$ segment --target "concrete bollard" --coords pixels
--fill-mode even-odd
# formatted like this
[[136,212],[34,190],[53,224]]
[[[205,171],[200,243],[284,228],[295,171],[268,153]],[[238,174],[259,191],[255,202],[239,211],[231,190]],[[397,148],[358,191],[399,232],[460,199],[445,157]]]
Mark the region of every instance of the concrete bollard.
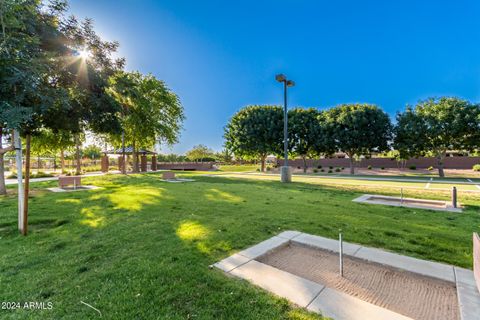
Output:
[[452,206],[453,208],[457,208],[457,190],[455,186],[453,187],[452,188]]

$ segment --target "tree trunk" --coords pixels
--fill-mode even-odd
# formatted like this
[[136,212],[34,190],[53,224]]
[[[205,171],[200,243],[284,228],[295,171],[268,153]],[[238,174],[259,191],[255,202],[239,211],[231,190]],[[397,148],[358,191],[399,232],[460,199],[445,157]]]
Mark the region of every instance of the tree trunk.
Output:
[[302,156],[303,162],[303,172],[306,173],[307,171],[307,165],[306,156]]
[[[4,163],[4,153],[0,154],[0,195],[5,195],[7,194],[5,182],[5,178]],[[0,144],[0,149],[1,147],[1,142]],[[0,138],[1,140],[1,136]]]
[[81,164],[80,145],[80,137],[78,133],[75,135],[76,153],[76,175],[81,175]]
[[29,191],[30,169],[30,153],[31,139],[31,135],[27,133],[26,138],[26,143],[25,147],[26,153],[25,168],[25,172],[24,195],[23,218],[23,224],[22,233],[23,235],[27,235],[28,229],[28,211]]
[[126,132],[122,131],[122,163],[123,163],[121,168],[121,172],[122,174],[126,174],[126,162],[125,145],[125,133]]
[[3,132],[3,128],[0,127],[0,195],[4,195],[7,193],[5,183],[5,178],[4,159],[4,155],[9,151],[13,151],[14,149],[13,143],[8,147],[7,148],[3,148],[2,144]]
[[138,161],[136,149],[136,145],[135,141],[133,141],[132,146],[133,165],[133,172],[136,173],[138,172]]
[[64,150],[62,149],[61,148],[60,155],[61,171],[62,175],[64,173],[65,169],[65,159]]
[[439,177],[445,177],[444,168],[444,159],[447,153],[443,152],[437,155],[437,162]]
[[263,155],[261,157],[261,172],[265,172],[265,163],[266,157],[267,156]]
[[350,165],[350,174],[353,175],[355,174],[354,161],[355,163],[354,159],[355,160],[352,154],[351,156],[349,153],[348,157],[349,155]]
[[37,173],[39,172],[41,167],[40,163],[41,159],[40,158],[40,154],[38,154],[37,157]]

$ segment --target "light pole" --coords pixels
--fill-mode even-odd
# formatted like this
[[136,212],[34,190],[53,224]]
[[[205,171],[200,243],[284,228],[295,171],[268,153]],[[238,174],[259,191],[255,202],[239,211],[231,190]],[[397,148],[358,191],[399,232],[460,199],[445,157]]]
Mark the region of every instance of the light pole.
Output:
[[279,74],[275,77],[278,82],[282,82],[284,85],[284,164],[281,168],[281,182],[291,182],[292,178],[291,168],[288,166],[288,123],[287,100],[287,88],[295,85],[294,81],[287,79],[285,75]]

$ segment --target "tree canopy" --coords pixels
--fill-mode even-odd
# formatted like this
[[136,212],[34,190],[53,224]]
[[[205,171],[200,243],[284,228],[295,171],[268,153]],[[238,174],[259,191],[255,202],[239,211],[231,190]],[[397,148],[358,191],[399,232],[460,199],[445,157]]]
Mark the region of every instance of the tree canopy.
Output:
[[282,152],[283,134],[283,113],[282,108],[275,106],[263,106],[256,105],[243,108],[232,117],[225,128],[224,137],[226,141],[225,146],[237,156],[244,157],[255,157],[261,159],[261,170],[265,171],[265,159],[270,154],[279,154]]
[[196,161],[203,161],[207,160],[210,161],[214,161],[215,159],[215,154],[213,150],[204,145],[200,144],[195,146],[190,150],[186,152],[186,156],[189,160]]
[[[183,121],[185,117],[183,108],[177,95],[168,88],[163,81],[157,79],[152,75],[143,75],[138,72],[118,72],[110,78],[110,86],[108,91],[112,98],[116,100],[122,107],[122,111],[120,117],[126,143],[133,147],[134,153],[141,148],[151,148],[157,143],[163,143],[172,144],[178,141]],[[120,143],[120,135],[115,135],[114,140],[117,145]],[[134,156],[134,171],[138,170],[136,156]]]
[[415,108],[409,107],[402,113],[397,114],[397,124],[395,128],[395,133],[394,148],[398,150],[402,158],[406,158],[430,155],[434,156],[437,160],[437,166],[440,176],[444,177],[444,161],[447,150],[463,150],[472,151],[480,147],[480,107],[462,99],[451,97],[443,97],[438,99],[432,98],[418,103]]
[[329,134],[335,140],[335,148],[347,154],[350,159],[350,173],[354,174],[354,161],[356,157],[367,156],[374,152],[380,152],[389,150],[389,143],[392,137],[392,125],[389,116],[377,106],[368,104],[343,104],[326,111],[325,116],[326,126]]
[[314,108],[304,109],[300,108],[296,108],[288,111],[289,148],[293,155],[302,158],[304,164],[303,171],[307,172],[307,164],[306,159],[310,157],[328,154],[335,152],[335,146],[333,141],[327,133],[325,125],[325,117],[323,113]]

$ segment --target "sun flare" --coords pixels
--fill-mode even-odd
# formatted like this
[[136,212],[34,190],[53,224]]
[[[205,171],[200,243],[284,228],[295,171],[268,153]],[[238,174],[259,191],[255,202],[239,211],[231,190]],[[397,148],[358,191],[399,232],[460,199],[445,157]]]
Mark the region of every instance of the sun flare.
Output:
[[80,58],[84,60],[88,59],[90,55],[90,53],[87,49],[83,49],[78,52]]

